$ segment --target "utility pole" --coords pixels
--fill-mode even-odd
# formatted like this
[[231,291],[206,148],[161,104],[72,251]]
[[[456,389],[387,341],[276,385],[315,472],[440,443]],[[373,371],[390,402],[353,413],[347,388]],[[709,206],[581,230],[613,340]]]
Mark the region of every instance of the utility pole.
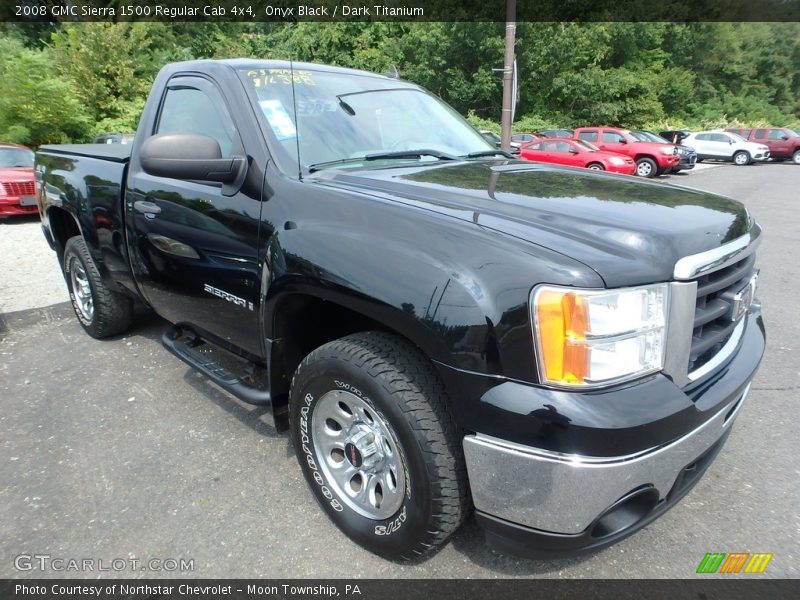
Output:
[[501,127],[501,148],[507,151],[511,148],[512,108],[514,90],[513,89],[514,66],[515,56],[514,51],[516,23],[516,0],[506,0],[505,52],[503,74],[503,93]]

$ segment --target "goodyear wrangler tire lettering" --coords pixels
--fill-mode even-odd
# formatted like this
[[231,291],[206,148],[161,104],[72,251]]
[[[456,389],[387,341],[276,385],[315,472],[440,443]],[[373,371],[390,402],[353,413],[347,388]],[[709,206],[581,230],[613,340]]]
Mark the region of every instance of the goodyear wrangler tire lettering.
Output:
[[386,333],[368,332],[348,336],[319,347],[303,360],[294,375],[290,392],[290,424],[299,462],[312,493],[327,515],[346,535],[370,551],[394,560],[412,559],[443,543],[458,527],[467,513],[467,488],[461,441],[446,405],[446,393],[430,362],[406,341]]
[[318,471],[317,464],[312,451],[309,446],[310,442],[307,419],[309,408],[314,399],[312,395],[307,394],[304,398],[305,406],[301,408],[300,429],[300,444],[306,458],[306,461],[311,471],[313,479],[318,485],[324,497],[329,500],[332,508],[337,511],[341,511],[343,507],[334,497],[331,491],[325,484],[323,477]]

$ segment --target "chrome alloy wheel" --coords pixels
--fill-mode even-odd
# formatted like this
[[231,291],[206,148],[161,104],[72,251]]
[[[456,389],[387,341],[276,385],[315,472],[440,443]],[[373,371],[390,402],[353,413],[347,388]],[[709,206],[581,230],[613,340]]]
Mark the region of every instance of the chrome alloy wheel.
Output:
[[313,445],[319,465],[331,486],[345,504],[360,515],[376,520],[384,520],[394,515],[402,504],[405,495],[406,481],[405,467],[394,435],[388,423],[365,401],[351,392],[336,390],[325,393],[319,400],[312,417]]
[[94,314],[94,308],[91,287],[88,277],[85,270],[81,264],[76,260],[71,266],[71,285],[76,306],[85,320],[91,322]]

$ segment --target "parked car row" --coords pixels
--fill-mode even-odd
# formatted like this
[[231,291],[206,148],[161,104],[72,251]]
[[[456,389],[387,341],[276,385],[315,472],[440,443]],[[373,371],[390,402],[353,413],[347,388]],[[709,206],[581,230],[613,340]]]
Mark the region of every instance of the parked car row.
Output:
[[733,133],[746,140],[767,147],[769,151],[769,156],[771,160],[780,161],[790,159],[796,164],[800,164],[800,133],[795,130],[787,128],[758,128],[754,129],[725,129],[726,132]]
[[[800,132],[786,128],[732,129],[693,132],[682,130],[665,130],[658,133],[604,126],[592,126],[573,130],[559,129],[515,133],[511,139],[512,147],[519,152],[521,157],[528,160],[581,167],[627,174],[630,164],[634,165],[633,174],[648,177],[693,169],[696,163],[705,160],[730,161],[737,165],[745,165],[772,160],[777,161],[790,160],[800,165]],[[612,155],[619,160],[609,161]],[[630,160],[619,161],[620,156]]]

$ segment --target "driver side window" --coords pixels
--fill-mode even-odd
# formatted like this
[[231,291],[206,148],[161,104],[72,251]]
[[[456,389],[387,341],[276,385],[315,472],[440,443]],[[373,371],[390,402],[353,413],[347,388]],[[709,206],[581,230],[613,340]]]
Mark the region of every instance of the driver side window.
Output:
[[205,135],[214,139],[219,143],[223,158],[232,156],[234,125],[227,116],[223,116],[210,97],[203,91],[192,88],[174,88],[168,90],[161,109],[156,133],[191,133]]

